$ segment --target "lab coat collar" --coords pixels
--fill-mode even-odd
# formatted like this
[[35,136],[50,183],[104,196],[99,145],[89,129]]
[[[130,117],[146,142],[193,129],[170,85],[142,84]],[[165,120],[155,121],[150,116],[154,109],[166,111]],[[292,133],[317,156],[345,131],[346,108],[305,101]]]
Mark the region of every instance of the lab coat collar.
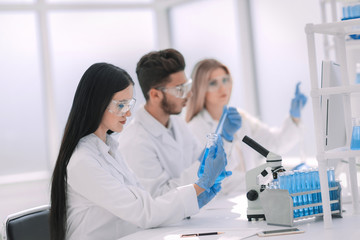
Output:
[[[139,109],[137,113],[138,119],[143,126],[154,136],[159,136],[165,133],[167,133],[168,129],[164,126],[147,111],[145,110],[144,106],[140,108]],[[169,121],[171,121],[171,117],[170,116]]]
[[[123,158],[119,155],[118,148],[118,143],[112,136],[107,134],[106,137],[106,143],[102,141],[99,137],[92,133],[82,139],[82,140],[86,142],[87,141],[92,142],[98,149],[103,156],[105,161],[109,164],[112,165],[115,170],[122,175],[130,182],[135,185],[138,185],[138,182],[136,178],[129,169],[125,162],[121,159]],[[112,154],[111,156],[110,152],[111,150]]]
[[106,143],[101,140],[96,134],[92,133],[85,137],[85,138],[89,138],[88,139],[96,144],[101,152],[108,152],[111,150],[116,150],[118,145],[117,141],[114,140],[111,136],[107,134],[106,137]]
[[207,124],[209,124],[213,129],[213,125],[214,126],[216,125],[217,127],[218,121],[214,120],[211,116],[210,113],[205,109],[207,108],[203,108],[199,113],[203,119],[204,119]]
[[141,107],[138,111],[136,117],[137,115],[137,120],[140,124],[144,126],[144,127],[149,133],[155,137],[161,137],[162,140],[164,144],[167,144],[174,147],[174,148],[179,149],[178,142],[182,141],[181,135],[178,128],[174,122],[173,116],[170,116],[169,121],[170,121],[169,125],[173,127],[176,140],[174,139],[168,131],[170,130],[164,126],[149,113],[146,111],[144,107]]

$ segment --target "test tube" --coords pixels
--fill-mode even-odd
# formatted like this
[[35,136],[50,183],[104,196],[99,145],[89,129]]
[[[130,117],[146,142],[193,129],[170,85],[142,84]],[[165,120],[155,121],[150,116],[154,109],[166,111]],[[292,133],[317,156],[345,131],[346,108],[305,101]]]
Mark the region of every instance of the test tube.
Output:
[[286,182],[285,181],[285,172],[282,172],[278,173],[279,189],[286,189],[285,186]]
[[[314,169],[310,172],[311,182],[311,190],[317,190],[316,177],[316,170]],[[319,193],[313,193],[312,196],[313,203],[319,203],[318,194]],[[319,212],[319,206],[315,206],[313,207],[314,211],[314,214],[318,214]]]
[[[290,194],[298,192],[296,191],[295,176],[293,171],[289,171],[287,174],[287,180],[289,192]],[[298,197],[296,196],[294,196],[292,197],[293,201],[293,206],[295,207],[299,206]],[[297,209],[295,210],[294,211],[294,218],[300,217],[299,216],[299,210]]]
[[[309,190],[308,189],[306,182],[306,175],[304,171],[300,171],[299,174],[300,175],[301,189],[303,193]],[[305,194],[301,195],[303,201],[303,205],[307,205],[309,204],[308,199],[308,194]],[[308,216],[309,215],[309,211],[308,207],[304,207],[306,208],[303,208],[304,216]]]
[[[294,170],[294,174],[293,181],[292,181],[295,186],[295,192],[297,193],[301,193],[302,191],[302,187],[300,174],[298,170]],[[298,204],[298,206],[302,206],[303,204],[303,199],[301,195],[299,196],[297,196]],[[304,210],[305,209],[301,208],[299,210],[299,217],[303,217],[304,215]]]
[[[207,138],[206,149],[205,147],[203,158],[197,174],[199,178],[203,175],[204,171],[205,163],[207,159],[209,153],[210,147],[214,145],[220,135],[213,133],[209,133],[208,135],[207,133]],[[221,180],[225,178],[225,173],[223,170],[222,173],[216,178],[215,183],[217,183],[221,182]]]
[[[321,189],[320,185],[320,181],[319,172],[317,169],[315,172],[315,178],[316,190],[320,190]],[[318,202],[321,203],[322,201],[321,192],[318,192],[317,194]],[[323,208],[322,205],[319,205],[318,207],[319,213],[322,213],[323,212]]]
[[[307,187],[307,191],[309,191],[313,190],[312,187],[312,174],[311,176],[312,170],[310,169],[305,171],[306,181]],[[308,199],[308,204],[312,204],[314,203],[313,199],[313,195],[314,194],[310,193],[308,195],[307,193]],[[309,210],[309,215],[313,215],[314,213],[314,207],[310,207],[308,208]]]
[[[328,182],[329,188],[334,187],[335,187],[335,177],[334,168],[330,168],[327,170]],[[330,190],[329,194],[330,196],[330,201],[333,200],[335,200],[335,194],[336,194],[334,190]],[[335,206],[334,202],[332,205],[331,203],[331,210],[334,211],[336,206]]]

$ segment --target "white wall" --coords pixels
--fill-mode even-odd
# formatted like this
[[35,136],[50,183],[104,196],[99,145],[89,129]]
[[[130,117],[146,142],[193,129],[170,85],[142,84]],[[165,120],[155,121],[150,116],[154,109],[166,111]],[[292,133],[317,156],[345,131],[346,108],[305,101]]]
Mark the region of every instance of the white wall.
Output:
[[[0,70],[2,87],[0,91],[0,104],[2,111],[0,122],[0,141],[1,145],[0,158],[0,175],[46,171],[50,174],[54,159],[50,159],[47,147],[48,124],[46,118],[46,96],[43,76],[41,72],[41,48],[38,21],[35,8],[17,11],[18,5],[10,11],[5,11],[0,2]],[[90,64],[100,61],[107,61],[124,68],[136,80],[135,69],[136,63],[143,54],[158,48],[155,23],[153,12],[148,7],[141,8],[101,10],[51,10],[46,14],[49,36],[49,62],[51,69],[51,82],[54,87],[54,105],[57,117],[55,123],[60,140],[75,89],[82,74]],[[255,52],[261,119],[270,125],[278,125],[288,113],[296,81],[303,81],[301,88],[305,94],[309,95],[309,78],[304,27],[307,22],[320,23],[320,11],[316,0],[251,0]],[[247,79],[242,79],[243,67],[243,56],[239,37],[245,37],[239,26],[236,8],[236,0],[199,0],[178,6],[170,12],[172,40],[173,47],[178,48],[186,58],[188,76],[195,62],[207,56],[217,58],[229,66],[236,80],[233,93],[232,104],[246,109],[244,94]],[[8,214],[26,208],[48,203],[49,197],[48,177],[10,184],[8,180],[0,177],[0,221]],[[313,156],[315,152],[311,103],[310,97],[302,118],[306,127],[306,153]],[[138,103],[144,102],[138,83],[136,88]],[[298,148],[289,154],[299,155]]]
[[[319,1],[309,0],[298,1],[296,0],[252,0],[252,9],[256,64],[258,81],[258,89],[260,104],[261,117],[263,121],[271,126],[278,126],[289,113],[291,100],[294,96],[296,83],[301,82],[300,90],[308,97],[308,102],[302,113],[302,120],[304,127],[303,141],[288,154],[294,156],[298,156],[302,151],[307,157],[314,156],[316,151],[314,129],[312,104],[310,94],[310,84],[305,25],[308,23],[319,23],[321,22]],[[322,46],[321,39],[318,45]]]

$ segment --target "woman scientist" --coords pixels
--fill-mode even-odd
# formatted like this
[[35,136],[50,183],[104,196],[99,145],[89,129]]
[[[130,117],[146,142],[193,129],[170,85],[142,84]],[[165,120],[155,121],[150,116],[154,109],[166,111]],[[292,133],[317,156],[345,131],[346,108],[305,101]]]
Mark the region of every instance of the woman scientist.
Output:
[[210,149],[212,161],[207,161],[205,168],[206,173],[196,183],[178,188],[154,199],[139,185],[135,176],[128,168],[117,149],[117,142],[109,135],[114,132],[121,132],[135,102],[133,95],[133,87],[134,83],[128,73],[118,67],[105,63],[98,63],[91,66],[83,75],[77,88],[65,130],[52,178],[50,224],[51,228],[51,236],[52,240],[77,239],[109,239],[113,240],[134,232],[141,228],[147,228],[172,223],[183,219],[198,212],[201,207],[212,199],[220,189],[220,184],[213,185],[216,178],[224,169],[226,165],[226,158],[220,139],[215,147]]
[[[242,110],[230,107],[228,111],[228,116],[224,123],[222,135],[226,140],[233,142],[232,147],[228,156],[228,163],[227,170],[233,170],[233,175],[229,178],[224,180],[222,185],[223,189],[223,193],[236,190],[245,190],[245,172],[265,162],[260,154],[242,142],[242,138],[247,135],[265,147],[276,153],[281,154],[289,150],[296,144],[301,134],[299,124],[301,108],[306,104],[306,97],[299,92],[299,85],[298,83],[295,97],[292,101],[290,115],[284,122],[280,128],[270,128],[260,121]],[[232,77],[227,67],[220,62],[214,59],[206,59],[197,63],[194,68],[192,74],[193,83],[192,88],[193,95],[189,100],[187,107],[186,118],[190,128],[198,138],[204,144],[204,137],[207,133],[214,132],[217,126],[223,111],[224,106],[228,104],[231,95],[232,87]]]

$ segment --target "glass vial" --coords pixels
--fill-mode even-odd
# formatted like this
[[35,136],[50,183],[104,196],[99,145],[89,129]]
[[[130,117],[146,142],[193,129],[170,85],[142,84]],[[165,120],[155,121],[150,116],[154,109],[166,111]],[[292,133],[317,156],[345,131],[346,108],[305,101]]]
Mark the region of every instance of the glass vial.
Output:
[[[214,133],[208,133],[207,136],[207,140],[206,145],[201,163],[201,164],[198,171],[198,176],[199,178],[203,175],[204,171],[205,164],[207,160],[209,160],[213,161],[213,159],[207,159],[209,153],[210,147],[215,145],[219,135]],[[214,183],[218,183],[225,178],[225,172],[223,171],[217,178]]]

